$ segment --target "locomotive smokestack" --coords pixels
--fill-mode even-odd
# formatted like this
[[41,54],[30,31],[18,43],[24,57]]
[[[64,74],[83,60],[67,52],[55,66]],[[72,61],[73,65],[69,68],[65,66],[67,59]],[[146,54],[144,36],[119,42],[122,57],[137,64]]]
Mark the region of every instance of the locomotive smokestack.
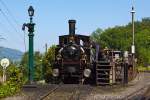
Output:
[[69,35],[75,35],[75,28],[76,20],[70,20],[68,21],[69,25]]

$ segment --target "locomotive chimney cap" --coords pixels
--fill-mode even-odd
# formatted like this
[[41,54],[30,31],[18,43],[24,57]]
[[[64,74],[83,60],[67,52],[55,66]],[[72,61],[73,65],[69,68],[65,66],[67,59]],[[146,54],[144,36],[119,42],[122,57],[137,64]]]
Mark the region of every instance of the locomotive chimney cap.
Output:
[[76,20],[68,20],[69,23],[76,23]]

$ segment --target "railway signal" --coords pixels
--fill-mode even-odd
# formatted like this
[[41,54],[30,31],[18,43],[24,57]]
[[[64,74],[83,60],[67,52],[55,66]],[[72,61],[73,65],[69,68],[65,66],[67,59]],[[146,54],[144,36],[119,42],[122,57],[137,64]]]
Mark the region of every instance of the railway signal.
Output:
[[33,46],[34,42],[33,44],[34,41],[33,36],[34,38],[34,33],[33,35],[35,23],[34,24],[32,20],[34,15],[34,10],[32,6],[30,6],[28,10],[28,13],[30,18],[30,22],[26,24],[25,22],[23,25],[22,30],[25,30],[25,27],[29,28],[28,29],[29,35],[28,33],[29,39],[29,81],[31,85],[34,81],[34,59],[33,61],[34,57],[34,47],[33,49],[34,45]]

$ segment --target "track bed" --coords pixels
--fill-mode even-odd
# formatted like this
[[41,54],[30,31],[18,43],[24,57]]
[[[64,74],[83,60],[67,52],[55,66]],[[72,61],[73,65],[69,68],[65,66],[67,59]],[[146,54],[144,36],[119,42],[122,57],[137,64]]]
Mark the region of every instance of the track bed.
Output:
[[90,86],[84,85],[86,86],[80,85],[66,84],[64,85],[60,85],[60,87],[56,89],[55,90],[50,92],[49,94],[42,98],[42,100],[86,100],[87,95],[89,95],[92,91],[92,87]]

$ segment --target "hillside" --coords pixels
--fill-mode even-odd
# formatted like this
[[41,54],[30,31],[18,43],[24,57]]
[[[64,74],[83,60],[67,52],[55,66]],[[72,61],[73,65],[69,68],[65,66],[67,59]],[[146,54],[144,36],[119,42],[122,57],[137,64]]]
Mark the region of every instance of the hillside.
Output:
[[10,48],[0,47],[0,59],[5,57],[10,59],[12,61],[20,61],[22,57],[23,54],[24,53],[18,50],[12,49]]

